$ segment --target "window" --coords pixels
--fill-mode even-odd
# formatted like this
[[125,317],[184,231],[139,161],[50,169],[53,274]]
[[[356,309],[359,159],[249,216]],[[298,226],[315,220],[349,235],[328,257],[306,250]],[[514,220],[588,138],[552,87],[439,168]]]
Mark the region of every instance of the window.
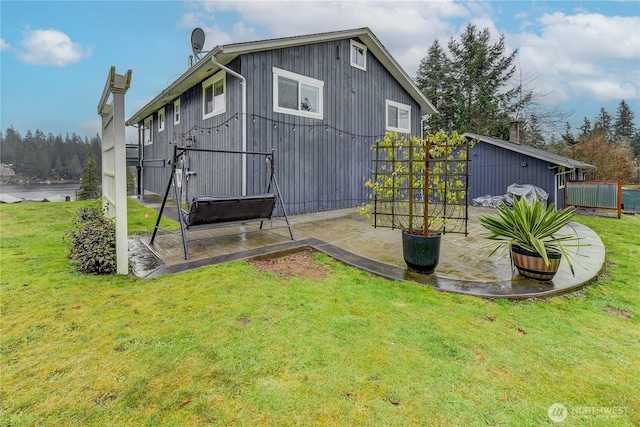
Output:
[[158,110],[157,115],[158,113],[158,131],[160,132],[164,131],[165,127],[165,108],[161,108],[163,109]]
[[152,125],[153,121],[152,116],[150,116],[144,120],[143,135],[144,146],[145,145],[149,145],[153,144],[152,133]]
[[203,91],[203,119],[208,118],[226,112],[226,99],[225,95],[226,91],[226,73],[221,71],[202,83]]
[[366,61],[367,47],[351,39],[350,44],[350,64],[354,67],[366,71]]
[[173,113],[174,121],[174,125],[178,125],[180,122],[180,105],[181,107],[180,99],[176,99],[178,100],[174,101],[174,109]]
[[274,83],[274,102],[273,107],[275,112],[290,114],[319,119],[323,119],[323,92],[324,82],[322,81],[283,70],[273,67]]
[[411,123],[410,119],[411,113],[411,107],[407,105],[388,100],[386,102],[386,130],[396,131],[403,133],[410,133],[411,129]]
[[557,181],[557,185],[558,189],[564,189],[566,185],[566,181],[569,180],[574,180],[576,179],[576,175],[575,170],[573,170],[567,171],[565,167],[564,166],[560,166],[558,170]]

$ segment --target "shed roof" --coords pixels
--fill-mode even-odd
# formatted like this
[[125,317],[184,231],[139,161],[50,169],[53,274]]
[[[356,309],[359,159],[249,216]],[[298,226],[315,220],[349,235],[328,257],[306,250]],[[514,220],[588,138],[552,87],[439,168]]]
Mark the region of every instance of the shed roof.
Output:
[[139,122],[153,113],[164,105],[179,97],[185,91],[217,72],[220,68],[212,63],[211,57],[215,56],[218,62],[225,66],[240,55],[256,52],[357,37],[380,62],[420,106],[423,115],[437,113],[436,109],[420,90],[412,79],[401,67],[372,32],[369,28],[363,28],[265,40],[230,44],[215,47],[159,94],[127,120],[126,124],[131,125]]
[[496,146],[525,155],[534,158],[548,162],[552,164],[572,169],[586,169],[595,170],[596,166],[555,154],[533,147],[517,143],[471,133],[465,133],[464,136],[471,139],[475,139]]

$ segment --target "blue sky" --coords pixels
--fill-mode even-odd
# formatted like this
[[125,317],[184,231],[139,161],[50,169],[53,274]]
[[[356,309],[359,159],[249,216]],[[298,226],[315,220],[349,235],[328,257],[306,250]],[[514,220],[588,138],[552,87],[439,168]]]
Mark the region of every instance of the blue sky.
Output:
[[[528,82],[541,94],[536,103],[540,109],[573,112],[570,122],[577,128],[585,116],[592,120],[603,106],[613,116],[621,99],[625,99],[636,114],[636,125],[640,124],[640,1],[530,1],[491,1],[473,2],[441,1],[233,1],[1,1],[0,5],[0,128],[3,132],[11,126],[23,135],[29,130],[57,134],[74,133],[91,136],[99,132],[98,104],[110,66],[115,65],[117,73],[133,72],[131,87],[126,95],[125,116],[129,117],[186,70],[191,52],[189,37],[195,27],[204,28],[207,39],[204,50],[223,44],[369,26],[409,75],[415,76],[418,64],[436,38],[444,45],[452,37],[456,37],[469,21],[481,28],[488,27],[495,38],[504,33],[509,50],[518,49],[523,81]],[[135,132],[128,132],[128,140],[134,138]]]

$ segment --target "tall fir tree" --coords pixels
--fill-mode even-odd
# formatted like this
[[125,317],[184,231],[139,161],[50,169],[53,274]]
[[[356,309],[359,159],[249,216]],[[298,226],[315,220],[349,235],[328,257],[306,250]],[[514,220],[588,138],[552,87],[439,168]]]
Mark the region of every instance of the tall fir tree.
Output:
[[442,114],[430,116],[427,125],[430,131],[442,130],[449,131],[470,132],[504,138],[508,137],[509,117],[532,100],[532,94],[520,85],[511,85],[511,80],[516,70],[516,61],[517,51],[507,52],[504,35],[495,43],[491,44],[491,35],[489,29],[478,30],[476,26],[469,22],[458,40],[451,38],[447,46],[451,56],[446,55],[436,39],[428,51],[428,56],[423,59],[417,77],[417,84],[429,99],[433,99]]
[[586,138],[590,136],[593,130],[591,123],[591,121],[586,117],[584,117],[583,122],[579,129],[578,139],[582,139]]
[[612,118],[610,114],[606,110],[604,107],[601,107],[600,112],[596,118],[594,125],[594,132],[601,133],[604,135],[607,141],[612,141],[613,133]]
[[631,144],[633,137],[636,132],[636,129],[634,123],[634,113],[624,99],[620,101],[616,113],[616,117],[613,126],[613,141],[617,143],[627,143]]
[[89,200],[101,198],[101,189],[96,164],[93,158],[93,155],[89,155],[86,163],[83,169],[81,186],[80,184],[77,196],[78,200]]
[[432,116],[429,120],[428,125],[434,130],[444,130],[449,132],[455,128],[456,107],[451,101],[455,99],[451,91],[453,87],[451,80],[451,66],[450,61],[440,44],[438,40],[435,40],[428,50],[427,57],[423,58],[417,71],[416,82],[418,86],[439,112],[439,114]]

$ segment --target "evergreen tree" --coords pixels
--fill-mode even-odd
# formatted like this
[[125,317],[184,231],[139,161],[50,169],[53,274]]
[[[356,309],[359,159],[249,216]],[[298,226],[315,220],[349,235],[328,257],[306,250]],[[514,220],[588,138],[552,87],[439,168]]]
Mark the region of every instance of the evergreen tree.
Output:
[[12,127],[7,128],[4,138],[0,142],[0,161],[3,163],[12,164],[16,163],[16,151],[19,144],[21,143],[22,139],[21,135]]
[[76,179],[81,176],[82,172],[83,172],[83,168],[77,155],[75,153],[69,162],[66,169],[66,173],[69,175],[70,179]]
[[441,114],[431,116],[427,123],[429,130],[457,130],[461,132],[471,132],[508,139],[509,117],[532,100],[531,91],[525,91],[522,85],[510,86],[510,81],[516,71],[516,50],[510,53],[506,52],[505,39],[502,35],[497,43],[491,44],[491,35],[489,29],[478,30],[475,25],[469,23],[458,40],[451,38],[448,44],[449,58],[444,52],[436,39],[428,51],[428,56],[423,59],[417,77],[419,87],[429,99],[434,101]]
[[636,130],[632,138],[631,143],[632,150],[635,157],[640,157],[640,130]]
[[82,182],[78,191],[78,200],[84,200],[97,199],[101,197],[101,189],[96,164],[92,155],[89,155],[86,163],[83,169],[82,176]]
[[566,122],[565,132],[561,135],[561,137],[565,144],[569,145],[573,145],[577,143],[577,142],[573,135],[571,131],[571,126],[569,122]]
[[[29,129],[23,138],[13,127],[9,127],[3,135],[0,131],[0,159],[2,163],[12,164],[16,173],[27,179],[45,179],[51,176],[53,168],[55,171],[54,177],[73,179],[80,178],[83,170],[82,165],[86,160],[89,153],[93,156],[95,165],[100,176],[101,172],[101,146],[100,137],[97,133],[95,137],[82,139],[74,133],[71,137],[67,134],[65,140],[61,135],[55,136],[50,133],[46,135],[38,129],[33,134]],[[55,165],[51,162],[55,161]]]
[[416,80],[417,85],[434,106],[439,112],[439,114],[432,116],[429,121],[429,126],[433,131],[442,130],[449,132],[455,128],[455,118],[456,110],[455,105],[450,102],[455,98],[451,92],[453,86],[450,81],[451,75],[451,66],[449,58],[447,57],[438,40],[435,40],[428,51],[427,57],[423,58],[418,69]]
[[593,130],[590,122],[587,117],[584,117],[583,123],[581,127],[579,128],[580,132],[578,135],[578,139],[582,139],[590,136]]
[[617,108],[616,117],[613,127],[613,140],[618,143],[625,142],[631,143],[636,130],[634,124],[634,113],[626,102],[622,100]]
[[530,114],[527,120],[522,127],[521,130],[520,142],[526,145],[538,148],[544,147],[545,143],[543,133],[542,135],[543,130],[536,114]]
[[602,133],[605,137],[607,141],[611,141],[613,135],[612,118],[610,114],[606,111],[604,107],[601,107],[599,115],[596,117],[596,121],[594,123],[594,132]]

